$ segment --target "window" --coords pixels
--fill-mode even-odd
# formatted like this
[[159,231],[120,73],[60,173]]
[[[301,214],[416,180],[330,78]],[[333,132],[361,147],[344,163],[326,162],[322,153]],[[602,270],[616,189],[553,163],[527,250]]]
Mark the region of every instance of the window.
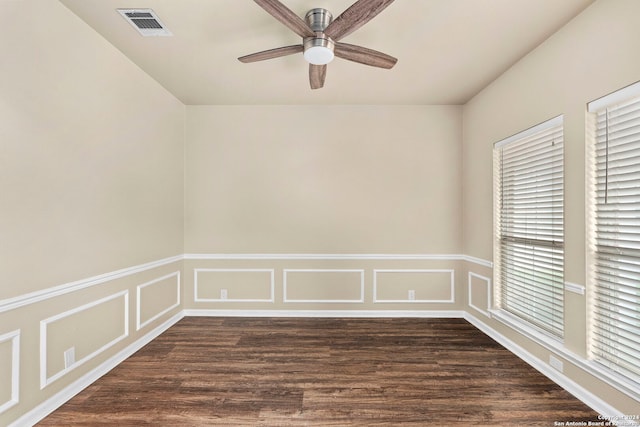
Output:
[[556,337],[562,337],[564,326],[563,312],[564,288],[563,173],[563,126],[562,117],[557,117],[495,144],[494,155],[496,178],[495,196],[496,208],[496,303],[499,308]]
[[589,265],[589,299],[591,306],[591,315],[589,328],[590,356],[602,365],[631,380],[640,383],[640,84],[636,84],[588,104],[590,141],[589,148]]

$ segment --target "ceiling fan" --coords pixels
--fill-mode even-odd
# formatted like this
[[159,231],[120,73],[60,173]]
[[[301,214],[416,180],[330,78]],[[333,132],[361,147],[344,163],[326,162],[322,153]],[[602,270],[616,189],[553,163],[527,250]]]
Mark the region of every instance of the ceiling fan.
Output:
[[318,89],[323,87],[326,75],[327,64],[336,57],[375,67],[390,69],[396,64],[397,59],[381,52],[355,45],[339,42],[343,38],[367,23],[395,0],[358,0],[334,20],[330,11],[320,8],[316,8],[307,12],[304,20],[297,15],[278,0],[254,0],[260,7],[304,39],[302,44],[281,47],[255,53],[237,58],[244,63],[248,63],[281,57],[302,52],[309,65],[309,77],[311,89]]

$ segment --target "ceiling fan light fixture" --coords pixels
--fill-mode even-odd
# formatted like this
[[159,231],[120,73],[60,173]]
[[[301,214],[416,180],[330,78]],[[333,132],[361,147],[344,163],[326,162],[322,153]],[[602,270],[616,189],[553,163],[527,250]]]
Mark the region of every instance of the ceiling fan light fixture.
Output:
[[325,65],[331,62],[334,58],[334,43],[329,37],[324,36],[322,37],[318,37],[306,38],[303,45],[304,49],[304,53],[303,53],[305,60],[311,64],[318,65]]
[[328,10],[321,8],[314,8],[307,12],[304,19],[311,29],[316,33],[316,37],[309,37],[304,39],[303,44],[305,60],[311,64],[316,65],[325,65],[331,62],[334,58],[334,41],[323,33],[326,27],[332,22],[333,18],[332,14]]

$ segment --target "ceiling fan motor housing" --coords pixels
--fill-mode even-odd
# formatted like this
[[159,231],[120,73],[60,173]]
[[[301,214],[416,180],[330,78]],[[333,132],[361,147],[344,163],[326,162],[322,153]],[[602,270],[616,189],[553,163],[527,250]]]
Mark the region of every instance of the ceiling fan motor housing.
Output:
[[320,8],[316,8],[309,11],[305,16],[305,20],[311,29],[316,33],[316,37],[308,37],[303,39],[304,55],[305,59],[310,63],[316,65],[323,65],[331,62],[334,58],[334,52],[335,43],[331,38],[324,34],[325,28],[331,23],[333,16],[328,10]]

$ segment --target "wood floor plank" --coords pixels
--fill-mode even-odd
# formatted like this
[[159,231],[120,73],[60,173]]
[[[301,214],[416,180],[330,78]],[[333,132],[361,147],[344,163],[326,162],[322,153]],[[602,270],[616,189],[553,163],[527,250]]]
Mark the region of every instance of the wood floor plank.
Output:
[[596,421],[596,413],[471,325],[462,319],[336,319],[204,318],[190,317],[182,320],[42,421],[40,426],[145,426],[342,426],[355,425],[376,426],[403,425],[472,426],[553,426],[556,421]]

